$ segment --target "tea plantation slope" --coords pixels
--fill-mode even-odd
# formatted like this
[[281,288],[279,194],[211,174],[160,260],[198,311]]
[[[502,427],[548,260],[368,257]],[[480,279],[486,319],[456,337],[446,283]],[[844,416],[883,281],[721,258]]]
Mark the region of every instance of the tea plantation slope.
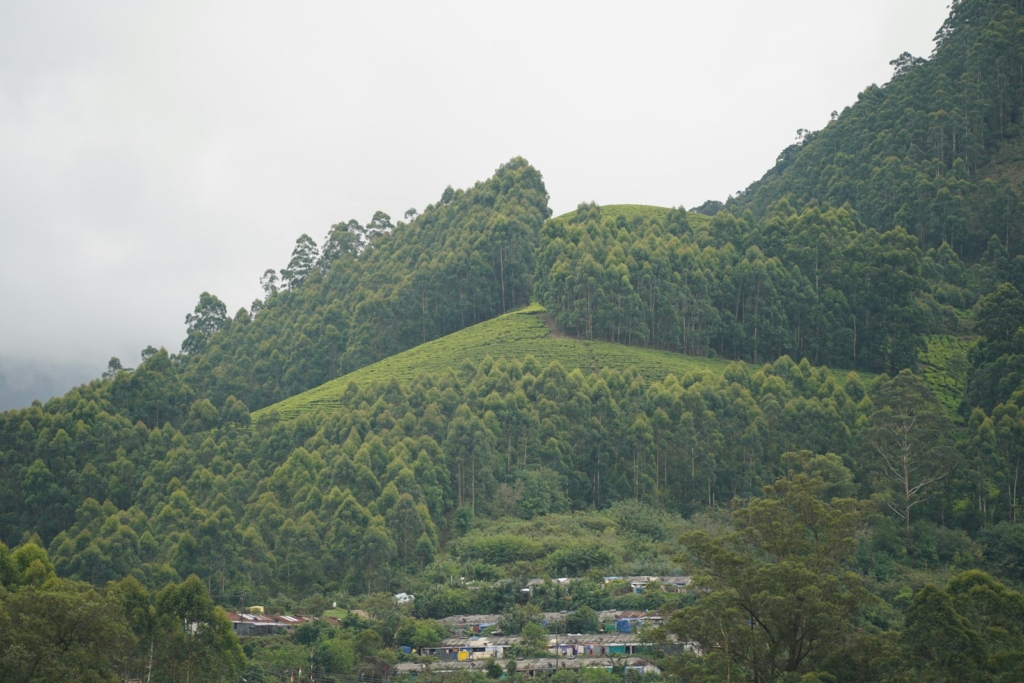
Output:
[[579,368],[596,372],[605,367],[623,370],[634,366],[648,382],[660,381],[670,374],[681,377],[690,372],[705,371],[721,374],[729,363],[724,360],[689,356],[668,352],[603,342],[574,339],[552,332],[546,321],[544,307],[534,304],[418,346],[323,384],[254,413],[255,418],[276,410],[285,418],[335,406],[351,381],[363,386],[371,382],[383,383],[394,379],[404,383],[412,380],[422,373],[442,373],[448,368],[456,369],[467,359],[476,364],[487,356],[492,358],[521,359],[532,354],[543,367],[555,360],[568,370]]
[[[493,359],[524,359],[531,354],[543,367],[556,360],[568,371],[579,368],[596,373],[605,368],[625,370],[634,366],[647,382],[663,381],[670,374],[680,378],[688,373],[703,372],[722,374],[731,361],[715,358],[688,356],[671,352],[605,342],[581,340],[553,332],[547,321],[545,309],[537,303],[418,346],[323,384],[254,413],[254,419],[276,410],[284,419],[335,407],[351,381],[362,387],[372,382],[383,383],[394,379],[402,383],[412,381],[422,373],[441,373],[450,368],[456,370],[467,359],[475,364],[489,356]],[[835,369],[837,379],[845,379],[848,371]]]

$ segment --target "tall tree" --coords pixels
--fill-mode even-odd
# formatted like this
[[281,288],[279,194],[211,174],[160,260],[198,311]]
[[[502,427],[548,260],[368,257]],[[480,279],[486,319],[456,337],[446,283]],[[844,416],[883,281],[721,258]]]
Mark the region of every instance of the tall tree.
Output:
[[158,649],[154,675],[157,681],[169,681],[173,683],[202,683],[234,679],[241,671],[244,664],[244,655],[223,610],[215,606],[201,580],[194,575],[179,584],[169,584],[156,597],[156,614],[160,636],[157,640]]
[[[857,628],[872,598],[857,575],[845,570],[854,554],[862,523],[858,502],[851,499],[823,500],[828,485],[821,476],[796,472],[764,488],[764,498],[751,501],[733,513],[734,531],[715,538],[705,531],[689,532],[680,539],[695,562],[693,578],[701,596],[696,603],[673,614],[668,628],[682,641],[695,644],[704,657],[685,654],[677,665],[683,670],[721,673],[725,680],[745,678],[763,683],[795,679],[797,675],[826,670],[828,660],[853,644]],[[801,455],[795,455],[793,464],[799,468]]]
[[935,488],[935,484],[949,475],[959,464],[959,455],[954,443],[952,422],[926,384],[909,370],[904,370],[895,377],[882,382],[873,398],[875,407],[864,435],[865,442],[878,460],[882,476],[888,481],[892,497],[888,507],[904,522],[906,552],[912,552],[911,522],[913,508],[926,501]]
[[228,320],[226,306],[218,297],[207,292],[203,292],[200,296],[199,301],[193,312],[185,317],[185,321],[187,328],[187,337],[182,343],[182,352],[186,354],[201,353],[205,348],[211,336],[225,327]]
[[288,266],[281,270],[281,281],[289,289],[296,289],[301,285],[316,266],[320,257],[316,242],[308,235],[304,233],[297,239]]

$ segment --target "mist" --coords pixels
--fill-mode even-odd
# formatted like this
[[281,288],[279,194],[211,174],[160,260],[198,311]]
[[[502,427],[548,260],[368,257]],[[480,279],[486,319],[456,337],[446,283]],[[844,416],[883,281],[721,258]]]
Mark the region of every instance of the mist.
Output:
[[447,185],[465,188],[516,155],[524,156],[543,173],[556,216],[584,201],[694,207],[708,199],[723,200],[763,175],[799,128],[818,129],[870,84],[888,81],[891,60],[905,50],[925,57],[948,10],[946,0],[871,0],[854,3],[787,2],[633,3],[522,3],[492,7],[473,3],[172,3],[6,3],[0,10],[0,315],[0,410],[44,400],[101,373],[112,355],[133,367],[148,344],[176,352],[185,334],[184,319],[203,290],[217,294],[233,312],[259,296],[259,274],[286,264],[296,237],[306,232],[319,242],[333,223],[354,218],[364,223],[380,208],[398,220],[406,209],[436,202]]

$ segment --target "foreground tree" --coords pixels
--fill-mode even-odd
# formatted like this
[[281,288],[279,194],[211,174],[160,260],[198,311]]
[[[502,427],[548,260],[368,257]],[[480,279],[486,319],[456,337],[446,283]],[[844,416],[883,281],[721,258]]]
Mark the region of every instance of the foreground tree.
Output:
[[1024,675],[1024,596],[1007,588],[983,572],[971,569],[954,577],[944,591],[929,583],[917,593],[907,611],[906,627],[901,637],[904,654],[901,670],[911,681],[1020,681]]
[[101,595],[87,584],[53,578],[40,587],[26,586],[14,593],[0,594],[0,682],[84,681],[117,681],[114,673],[116,653],[124,649],[131,637],[119,618],[115,603]]
[[[764,488],[765,497],[748,502],[733,513],[734,531],[715,538],[704,531],[690,532],[681,539],[694,561],[694,583],[703,596],[693,605],[680,610],[670,620],[669,628],[681,641],[693,644],[701,655],[685,654],[675,665],[694,679],[752,680],[765,683],[828,669],[827,661],[853,647],[863,612],[873,599],[856,574],[843,569],[854,553],[862,526],[860,505],[854,499],[823,500],[828,484],[822,477],[801,472],[787,476]],[[799,456],[787,454],[790,465],[799,465]]]
[[161,633],[157,640],[157,658],[153,673],[154,680],[175,683],[198,683],[212,681],[234,680],[244,667],[244,655],[223,610],[215,606],[201,580],[193,575],[180,584],[170,584],[157,595],[156,602],[157,629]]

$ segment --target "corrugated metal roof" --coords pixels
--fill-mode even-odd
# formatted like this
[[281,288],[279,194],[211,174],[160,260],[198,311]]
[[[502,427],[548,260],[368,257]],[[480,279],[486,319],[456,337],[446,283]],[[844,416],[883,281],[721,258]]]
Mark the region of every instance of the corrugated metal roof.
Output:
[[[548,637],[549,646],[578,644],[587,645],[601,645],[636,644],[640,642],[636,634],[610,633],[602,633],[600,634],[553,634]],[[520,643],[520,636],[483,636],[470,638],[451,638],[443,640],[438,647],[443,648],[468,648],[473,647],[480,648],[490,646],[505,646]]]
[[[533,658],[516,660],[517,671],[537,671],[561,669],[577,669],[593,667],[611,668],[616,664],[624,664],[629,668],[642,667],[649,671],[659,671],[646,658],[631,657],[623,659],[613,659],[604,657],[564,658],[548,657],[550,658]],[[467,661],[453,661],[422,663],[412,662],[398,663],[393,669],[398,673],[414,673],[426,671],[434,671],[439,672],[465,670],[483,670],[487,664],[487,660],[469,660]],[[507,668],[508,660],[502,660],[501,664]]]
[[275,615],[264,615],[244,613],[227,613],[228,620],[234,623],[243,623],[269,625],[292,626],[298,624],[315,621],[315,617],[301,616]]

